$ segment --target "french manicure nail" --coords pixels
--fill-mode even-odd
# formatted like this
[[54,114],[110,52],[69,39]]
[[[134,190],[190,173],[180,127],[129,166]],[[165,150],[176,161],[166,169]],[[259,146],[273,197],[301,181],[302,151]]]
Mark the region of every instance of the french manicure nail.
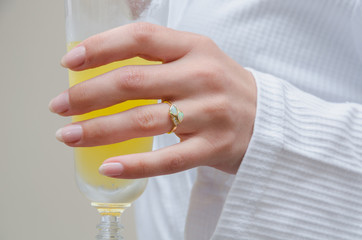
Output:
[[54,113],[59,113],[57,114],[63,113],[69,110],[69,96],[68,92],[63,92],[52,100],[51,101],[49,104],[49,110]]
[[99,168],[99,173],[106,176],[111,177],[120,176],[123,172],[124,168],[122,164],[118,162],[113,162],[109,163],[106,163],[102,164]]
[[70,51],[63,57],[61,61],[61,65],[67,68],[74,68],[82,65],[85,61],[85,57],[86,51],[84,46],[79,46],[74,48]]
[[72,143],[77,142],[82,139],[81,138],[83,134],[83,130],[81,125],[70,125],[60,129],[56,132],[56,138],[60,141],[66,143]]

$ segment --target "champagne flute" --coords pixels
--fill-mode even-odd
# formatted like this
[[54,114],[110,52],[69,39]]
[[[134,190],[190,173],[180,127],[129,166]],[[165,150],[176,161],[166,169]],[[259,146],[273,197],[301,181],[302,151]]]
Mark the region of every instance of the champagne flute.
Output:
[[[147,179],[137,179],[133,180],[123,179],[114,179],[103,176],[98,173],[98,168],[105,159],[115,156],[143,152],[152,150],[152,137],[134,139],[119,143],[104,146],[75,148],[75,158],[76,180],[78,186],[83,195],[91,201],[91,205],[95,207],[101,215],[101,222],[98,226],[99,232],[96,239],[101,240],[105,240],[112,239],[117,240],[122,239],[121,232],[122,227],[120,223],[120,217],[123,211],[136,199],[142,194],[147,184]],[[115,27],[134,22],[145,21],[163,25],[167,21],[168,9],[168,0],[65,0],[66,18],[66,27],[67,49],[70,50],[88,37]],[[130,59],[116,62],[96,68],[77,72],[73,71],[69,71],[69,82],[71,86],[120,67],[128,65],[142,65],[159,64],[159,62],[148,61],[137,57]],[[71,121],[75,122],[112,114],[120,112],[137,106],[156,103],[158,100],[132,100],[104,109],[98,110],[85,114],[73,117]]]

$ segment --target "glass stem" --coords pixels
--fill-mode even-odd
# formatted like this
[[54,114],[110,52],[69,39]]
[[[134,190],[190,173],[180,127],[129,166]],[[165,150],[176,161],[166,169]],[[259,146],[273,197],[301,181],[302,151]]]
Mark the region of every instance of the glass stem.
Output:
[[121,234],[122,229],[123,231],[123,227],[120,223],[120,217],[109,215],[102,215],[101,217],[101,221],[97,226],[98,231],[99,229],[99,233],[96,237],[97,240],[122,240],[124,239]]
[[96,236],[96,240],[122,240],[124,239],[121,234],[122,230],[123,232],[123,227],[120,222],[120,217],[123,212],[126,208],[130,206],[130,204],[117,204],[97,203],[92,203],[92,206],[96,207],[98,211],[101,215],[101,220],[100,224],[97,225],[97,229],[99,230],[99,234]]

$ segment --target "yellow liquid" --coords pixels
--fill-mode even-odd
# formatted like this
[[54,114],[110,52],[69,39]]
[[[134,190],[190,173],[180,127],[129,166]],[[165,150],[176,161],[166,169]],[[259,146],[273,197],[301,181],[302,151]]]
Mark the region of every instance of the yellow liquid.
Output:
[[[89,199],[94,202],[99,202],[116,203],[120,202],[124,203],[133,201],[142,193],[146,185],[146,180],[137,180],[115,179],[103,176],[98,173],[98,169],[102,162],[108,158],[121,155],[151,151],[153,139],[152,137],[134,139],[119,143],[108,145],[93,147],[75,148],[75,154],[76,176],[78,185],[82,193]],[[132,58],[132,59],[116,62],[93,69],[77,72],[73,71],[69,71],[69,79],[70,87],[74,85],[112,70],[128,65],[143,65],[160,64],[157,62],[153,62],[138,58]],[[137,106],[156,103],[158,100],[132,100],[103,109],[77,116],[72,117],[73,122],[81,121],[101,116],[114,114]],[[80,43],[78,42],[73,42],[68,44],[68,51]]]

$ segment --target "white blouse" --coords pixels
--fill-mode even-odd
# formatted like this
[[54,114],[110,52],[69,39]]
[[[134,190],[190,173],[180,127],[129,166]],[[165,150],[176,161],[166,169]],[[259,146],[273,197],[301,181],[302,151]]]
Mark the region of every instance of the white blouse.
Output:
[[[170,0],[169,27],[206,35],[213,39],[223,51],[252,72],[257,82],[258,93],[257,112],[253,136],[246,154],[236,175],[230,175],[208,167],[201,167],[177,174],[152,178],[145,193],[135,204],[139,240],[148,240],[261,239],[308,239],[313,240],[329,239],[362,239],[362,0],[214,0]],[[174,135],[163,135],[156,138],[155,147],[159,148],[179,141]]]

